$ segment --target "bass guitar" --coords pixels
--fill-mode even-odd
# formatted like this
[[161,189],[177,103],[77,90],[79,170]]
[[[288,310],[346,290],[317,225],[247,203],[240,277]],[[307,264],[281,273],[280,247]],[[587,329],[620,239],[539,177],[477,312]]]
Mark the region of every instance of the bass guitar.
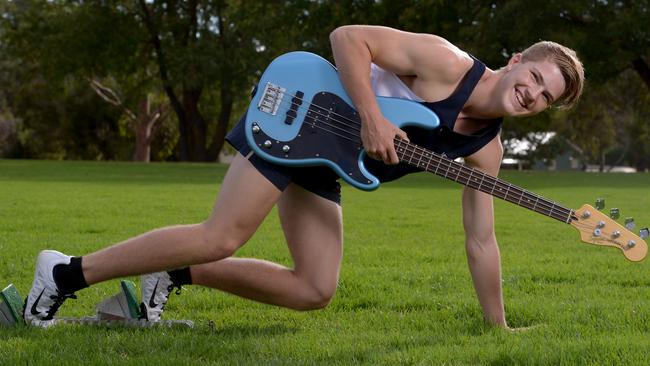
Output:
[[[381,182],[364,167],[365,154],[360,135],[361,121],[340,81],[335,67],[320,56],[305,52],[291,52],[276,58],[265,70],[254,93],[246,115],[245,126],[247,140],[253,151],[262,158],[273,163],[289,166],[310,166],[321,165],[329,167],[350,185],[363,190],[375,190]],[[580,233],[582,241],[592,244],[615,247],[621,250],[628,260],[641,261],[647,255],[647,244],[644,240],[648,233],[648,228],[642,229],[638,236],[606,215],[589,205],[573,210],[519,187],[407,141],[396,138],[394,142],[397,155],[402,162],[534,211],[575,227]],[[431,110],[416,102],[397,98],[377,97],[377,102],[385,118],[400,128],[411,126],[427,129],[435,129],[439,124],[439,119]]]

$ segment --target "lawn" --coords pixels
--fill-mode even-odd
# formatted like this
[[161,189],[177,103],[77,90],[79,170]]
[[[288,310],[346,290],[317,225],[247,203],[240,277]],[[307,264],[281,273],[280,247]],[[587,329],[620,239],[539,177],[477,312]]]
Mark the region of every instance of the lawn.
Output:
[[[0,365],[121,364],[143,365],[228,364],[257,365],[355,364],[542,365],[633,365],[650,363],[650,269],[647,262],[631,263],[616,249],[583,244],[573,227],[496,199],[496,229],[502,256],[504,297],[508,322],[515,327],[538,326],[520,334],[484,326],[466,264],[460,207],[460,186],[424,172],[387,185],[369,194],[344,185],[343,199],[346,248],[337,295],[327,309],[311,312],[297,312],[252,302],[213,290],[190,286],[168,303],[165,318],[194,319],[195,329],[143,329],[60,326],[45,330],[29,328],[0,328]],[[157,164],[23,161],[0,160],[0,287],[13,282],[24,297],[30,288],[36,254],[49,247],[77,256],[160,226],[201,221],[209,214],[227,166],[211,164]],[[575,209],[602,196],[608,208],[619,207],[623,217],[634,216],[638,227],[650,226],[650,174],[596,174],[505,171],[500,177]],[[271,214],[256,234],[237,255],[259,257],[291,265],[275,213]],[[91,316],[95,304],[118,289],[118,281],[110,281],[79,292],[79,299],[67,301],[58,314],[64,316]]]

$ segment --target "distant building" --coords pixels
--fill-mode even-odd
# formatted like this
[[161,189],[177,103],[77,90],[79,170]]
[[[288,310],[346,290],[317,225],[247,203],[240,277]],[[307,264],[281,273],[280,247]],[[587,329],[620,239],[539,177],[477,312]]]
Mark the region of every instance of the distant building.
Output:
[[[504,141],[504,145],[506,153],[501,165],[505,169],[513,169],[522,170],[526,169],[539,170],[564,171],[575,171],[600,172],[600,165],[587,165],[579,156],[578,148],[565,141],[555,139],[557,133],[553,132],[536,132],[527,134],[526,138],[522,139],[509,139]],[[604,172],[631,173],[638,171],[635,168],[627,166],[616,166],[604,165]],[[547,149],[546,153],[537,153],[540,149]],[[556,145],[550,148],[550,144]]]

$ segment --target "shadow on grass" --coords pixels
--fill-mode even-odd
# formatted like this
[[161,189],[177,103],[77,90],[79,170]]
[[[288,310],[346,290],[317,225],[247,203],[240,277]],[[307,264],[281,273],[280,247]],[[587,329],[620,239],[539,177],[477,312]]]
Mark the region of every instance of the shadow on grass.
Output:
[[208,326],[202,331],[206,331],[211,334],[217,334],[222,337],[232,338],[235,337],[266,337],[297,333],[300,330],[296,327],[288,326],[282,323],[277,323],[275,324],[259,326],[249,325],[242,325]]
[[166,335],[182,335],[187,334],[212,336],[217,335],[221,337],[233,338],[256,337],[266,337],[287,334],[293,334],[298,332],[298,328],[281,323],[262,325],[258,326],[245,324],[218,326],[211,322],[195,323],[194,328],[188,328],[179,326],[167,327],[162,326],[158,327],[139,328],[131,326],[112,325],[108,326],[100,325],[78,325],[66,324],[58,325],[45,329],[25,326],[5,327],[0,327],[0,340],[41,338],[45,336],[61,336],[91,332],[99,334],[104,334],[127,335],[136,333],[141,336],[152,335],[163,333]]

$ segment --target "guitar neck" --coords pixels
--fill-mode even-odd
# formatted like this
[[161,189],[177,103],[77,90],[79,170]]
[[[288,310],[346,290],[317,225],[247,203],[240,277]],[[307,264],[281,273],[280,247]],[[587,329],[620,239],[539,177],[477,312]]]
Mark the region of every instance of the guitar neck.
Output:
[[396,152],[401,161],[422,170],[430,172],[442,177],[523,207],[568,224],[572,219],[576,219],[573,211],[545,198],[461,163],[453,161],[445,156],[423,148],[415,144],[396,138],[395,143]]

